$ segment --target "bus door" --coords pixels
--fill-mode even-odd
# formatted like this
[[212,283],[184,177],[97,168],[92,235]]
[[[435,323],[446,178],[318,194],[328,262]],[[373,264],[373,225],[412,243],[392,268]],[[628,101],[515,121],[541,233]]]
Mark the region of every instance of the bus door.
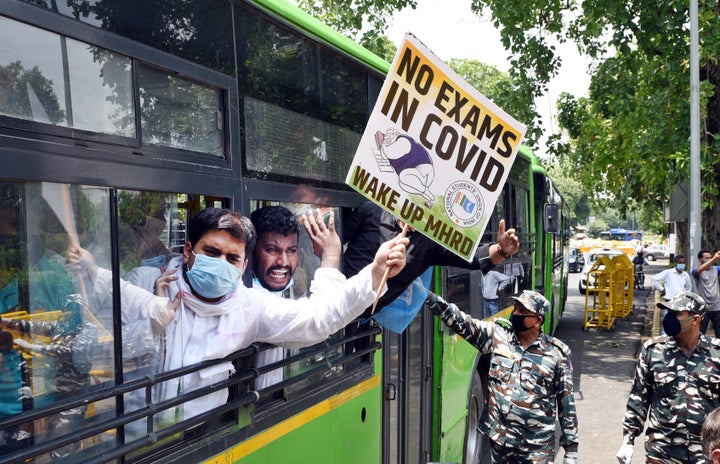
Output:
[[383,414],[383,464],[412,464],[430,461],[432,418],[432,397],[431,393],[432,379],[432,343],[424,342],[432,339],[432,314],[426,311],[420,311],[408,328],[400,335],[385,329],[383,333],[383,373],[384,391]]

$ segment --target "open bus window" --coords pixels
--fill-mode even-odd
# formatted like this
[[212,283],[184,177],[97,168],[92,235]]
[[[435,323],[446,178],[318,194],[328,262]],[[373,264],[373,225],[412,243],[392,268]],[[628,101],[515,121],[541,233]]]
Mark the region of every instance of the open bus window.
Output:
[[[113,383],[112,307],[98,305],[85,274],[67,263],[68,248],[77,245],[102,249],[109,247],[107,190],[62,184],[40,183],[15,183],[3,182],[0,186],[2,248],[0,252],[3,295],[1,313],[4,328],[12,334],[32,374],[28,380],[29,388],[24,394],[32,399],[34,409],[50,406],[80,397],[100,385]],[[114,415],[114,402],[105,400],[71,407],[32,423],[28,431],[36,443],[56,438],[88,426],[100,417]],[[105,438],[98,436],[87,441],[78,441],[50,452],[52,458],[63,458],[101,441]]]
[[[309,294],[313,277],[320,264],[320,259],[314,253],[312,243],[303,225],[299,224],[297,242],[290,236],[280,239],[290,246],[295,243],[296,252],[284,262],[264,259],[267,232],[258,231],[258,241],[252,263],[253,277],[253,287],[258,289],[275,293],[278,297],[298,299]],[[283,350],[279,348],[271,348],[260,353],[258,357],[258,368],[271,362],[283,364],[282,368],[260,376],[257,382],[257,388],[267,388],[282,381],[303,375],[302,381],[295,383],[290,382],[286,393],[306,389],[310,385],[342,371],[342,365],[331,365],[342,356],[342,344],[333,345],[333,341],[341,339],[343,330],[330,337],[327,343],[305,348],[292,350]],[[284,289],[269,288],[263,276],[277,268],[291,273],[289,282]],[[291,214],[297,217],[309,213],[313,206],[301,203],[283,202],[272,202],[273,205],[285,208]],[[335,216],[335,224],[339,224],[339,209],[323,207],[326,219],[332,209]],[[253,210],[259,209],[263,206],[270,206],[271,202],[255,201]],[[283,359],[289,360],[283,363]]]

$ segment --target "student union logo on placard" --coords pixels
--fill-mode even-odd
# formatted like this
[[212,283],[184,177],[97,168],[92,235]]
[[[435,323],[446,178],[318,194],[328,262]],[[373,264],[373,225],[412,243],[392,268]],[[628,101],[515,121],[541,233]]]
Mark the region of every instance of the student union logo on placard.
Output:
[[456,181],[449,186],[445,194],[444,201],[445,210],[449,218],[457,225],[461,227],[471,227],[478,223],[483,216],[484,210],[483,198],[476,186],[469,182],[465,181]]

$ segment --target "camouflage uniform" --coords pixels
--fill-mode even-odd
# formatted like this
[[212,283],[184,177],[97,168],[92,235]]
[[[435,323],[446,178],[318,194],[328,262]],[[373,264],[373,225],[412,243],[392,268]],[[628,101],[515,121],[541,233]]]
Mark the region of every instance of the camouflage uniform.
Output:
[[572,367],[569,348],[558,339],[541,333],[535,342],[525,350],[511,328],[499,321],[489,322],[476,320],[466,315],[453,304],[448,303],[431,293],[428,299],[429,308],[450,328],[476,347],[481,354],[491,354],[488,391],[480,427],[482,432],[490,438],[496,462],[511,463],[552,463],[555,455],[555,423],[557,414],[561,427],[560,445],[565,448],[566,457],[577,459],[578,442],[577,421],[573,392]]
[[709,338],[701,334],[699,342],[690,356],[686,356],[672,337],[662,336],[649,340],[643,345],[636,369],[635,377],[623,423],[624,442],[631,443],[642,433],[647,417],[647,425],[645,449],[647,458],[664,463],[704,463],[700,437],[701,427],[706,415],[720,404],[720,339]]
[[[711,339],[698,332],[698,342],[688,357],[679,346],[674,336],[660,336],[645,342],[640,353],[623,423],[623,446],[633,444],[636,437],[642,433],[647,417],[647,424],[645,449],[648,463],[671,464],[704,464],[704,460],[700,437],[702,425],[707,414],[720,405],[720,339]],[[702,316],[705,310],[704,299],[691,292],[682,292],[670,302],[658,303],[658,307],[669,311],[670,320],[675,321],[677,334],[682,330],[680,324],[671,313],[687,311],[691,315]]]

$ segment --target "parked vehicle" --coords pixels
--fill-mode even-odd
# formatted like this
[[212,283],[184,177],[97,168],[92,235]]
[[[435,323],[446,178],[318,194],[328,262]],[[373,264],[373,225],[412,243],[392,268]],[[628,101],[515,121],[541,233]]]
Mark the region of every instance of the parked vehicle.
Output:
[[588,257],[582,270],[582,275],[578,285],[578,289],[581,294],[585,294],[587,286],[587,277],[588,273],[600,256],[616,256],[624,254],[622,250],[614,248],[599,248],[591,249],[588,253]]
[[669,258],[669,249],[667,245],[651,245],[643,249],[644,257],[649,261],[654,261],[657,259],[664,259]]
[[577,248],[572,247],[569,249],[568,268],[569,273],[580,273],[585,263],[584,254]]

